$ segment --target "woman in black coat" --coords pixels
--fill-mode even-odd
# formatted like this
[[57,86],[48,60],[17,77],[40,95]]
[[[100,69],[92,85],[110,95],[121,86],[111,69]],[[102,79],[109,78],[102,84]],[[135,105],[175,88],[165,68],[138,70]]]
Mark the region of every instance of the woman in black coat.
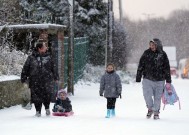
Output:
[[54,87],[54,81],[58,82],[59,79],[57,70],[56,69],[55,65],[51,56],[47,51],[47,47],[44,42],[40,42],[36,44],[36,47],[32,54],[29,56],[28,57],[26,61],[22,70],[21,77],[21,82],[24,83],[28,80],[29,82],[29,87],[31,91],[31,102],[35,104],[34,105],[36,110],[36,116],[40,117],[41,116],[41,112],[42,104],[45,106],[46,114],[46,115],[50,115],[49,104],[50,106],[51,97]]

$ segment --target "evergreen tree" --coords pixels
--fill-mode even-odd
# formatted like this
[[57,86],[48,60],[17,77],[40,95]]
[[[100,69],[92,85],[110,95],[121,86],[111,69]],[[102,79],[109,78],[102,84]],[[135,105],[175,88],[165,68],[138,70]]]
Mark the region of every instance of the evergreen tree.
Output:
[[45,23],[54,23],[59,24],[68,25],[69,13],[69,4],[68,0],[21,0],[20,3],[21,6],[23,10],[23,18],[31,20],[32,22]]
[[90,54],[89,60],[91,60],[89,62],[95,65],[104,64],[105,55],[106,35],[106,27],[107,19],[106,21],[107,15],[107,3],[104,3],[103,0],[77,0],[75,7],[75,31],[75,35],[78,36],[89,36],[90,40],[89,54]]
[[123,68],[126,64],[126,57],[128,57],[128,49],[129,51],[127,44],[127,33],[126,29],[123,24],[121,24],[117,19],[115,22],[115,27],[113,33],[113,52],[112,56],[113,58],[113,63],[117,66],[115,67]]
[[[89,61],[90,59],[90,63],[97,65],[102,64],[104,63],[104,59],[106,40],[106,29],[107,7],[107,3],[104,3],[103,0],[75,0],[74,13],[74,33],[75,37],[88,36],[90,40],[89,52],[90,56]],[[20,5],[22,8],[22,15],[21,17],[29,23],[54,23],[58,24],[65,25],[69,28],[69,15],[70,5],[69,0],[20,0]]]
[[20,12],[19,0],[10,0],[12,1],[4,0],[0,0],[0,26],[7,24],[16,24],[21,22],[20,14],[19,10]]

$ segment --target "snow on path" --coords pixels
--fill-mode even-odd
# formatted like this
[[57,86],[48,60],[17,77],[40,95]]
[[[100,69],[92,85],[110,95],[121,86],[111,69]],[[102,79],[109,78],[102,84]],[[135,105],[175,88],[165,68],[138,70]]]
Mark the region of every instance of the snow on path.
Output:
[[[20,105],[0,110],[0,134],[3,135],[52,135],[56,134],[69,135],[165,135],[169,134],[174,135],[189,135],[189,131],[188,127],[189,123],[189,80],[174,79],[173,83],[181,100],[181,105],[182,109],[180,111],[177,103],[173,106],[166,106],[165,111],[161,110],[160,116],[161,120],[146,119],[145,116],[147,111],[145,105],[145,103],[143,99],[141,82],[139,85],[138,83],[128,85],[124,84],[123,87],[122,99],[117,99],[116,108],[116,118],[105,119],[106,111],[106,99],[99,96],[99,84],[87,83],[89,84],[79,84],[75,86],[75,96],[70,97],[75,115],[71,117],[63,117],[45,116],[45,112],[43,107],[42,113],[42,117],[38,118],[34,116],[35,112],[34,106],[31,111],[23,110]],[[51,103],[51,110],[53,106]]]

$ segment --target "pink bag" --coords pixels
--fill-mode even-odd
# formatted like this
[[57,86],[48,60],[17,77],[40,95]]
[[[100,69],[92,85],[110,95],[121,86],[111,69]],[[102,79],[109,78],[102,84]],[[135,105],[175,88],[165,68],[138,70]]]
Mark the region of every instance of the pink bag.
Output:
[[179,104],[179,109],[181,109],[180,101],[178,96],[173,85],[171,83],[170,85],[170,89],[168,86],[167,88],[165,84],[164,91],[162,97],[162,103],[164,104],[163,109],[164,110],[165,109],[165,105],[169,104],[170,105],[174,105],[174,102],[175,104],[178,100]]

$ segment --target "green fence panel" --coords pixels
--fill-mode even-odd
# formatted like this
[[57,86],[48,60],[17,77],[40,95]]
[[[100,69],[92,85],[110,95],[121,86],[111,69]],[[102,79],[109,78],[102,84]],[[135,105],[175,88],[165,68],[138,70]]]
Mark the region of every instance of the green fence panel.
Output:
[[[87,62],[87,50],[89,45],[89,41],[88,37],[77,37],[79,38],[74,38],[74,83],[78,83],[76,82],[82,77],[83,73],[84,70]],[[68,61],[68,52],[69,38],[67,37],[65,37],[64,42],[64,62],[65,60],[64,64],[64,68],[65,72],[64,77],[65,82],[64,83],[66,88],[67,83],[68,73],[68,65],[67,67]]]

